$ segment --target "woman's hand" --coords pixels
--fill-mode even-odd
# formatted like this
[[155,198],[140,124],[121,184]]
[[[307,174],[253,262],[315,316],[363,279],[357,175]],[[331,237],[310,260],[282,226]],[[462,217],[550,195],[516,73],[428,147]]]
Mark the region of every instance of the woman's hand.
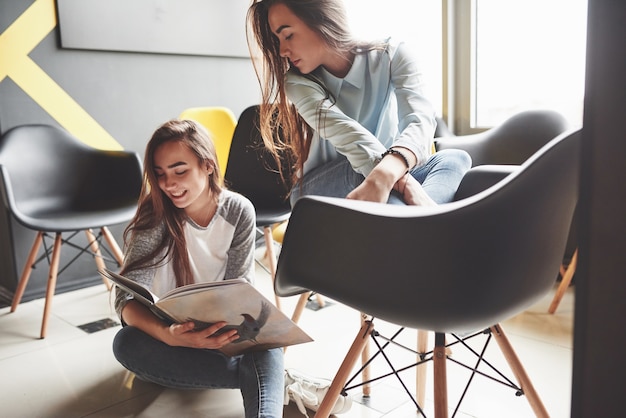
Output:
[[217,332],[228,323],[222,322],[216,323],[207,328],[196,331],[193,321],[180,324],[173,324],[169,326],[167,330],[169,334],[165,342],[172,346],[180,346],[203,349],[219,349],[239,338],[237,331],[233,329],[220,333]]
[[395,190],[401,194],[402,198],[407,205],[433,206],[437,204],[426,194],[420,183],[407,172],[407,164],[412,167],[416,162],[416,158],[412,152],[405,148],[397,148],[407,159],[394,154],[389,155],[382,159],[361,184],[347,195],[348,199],[362,200],[375,202],[386,203],[392,190]]
[[397,181],[393,188],[402,195],[404,201],[407,205],[430,206],[438,205],[426,193],[418,181],[408,173]]
[[384,176],[379,176],[372,172],[364,181],[347,195],[348,200],[349,199],[368,201],[375,202],[386,203],[392,188],[393,183],[392,179],[385,179]]
[[195,330],[195,324],[190,321],[185,323],[168,325],[156,316],[145,306],[135,300],[131,300],[127,302],[122,311],[122,317],[127,324],[138,328],[149,335],[171,346],[181,346],[193,348],[208,349],[218,349],[235,340],[239,337],[236,330],[232,329],[221,333],[217,332],[227,324],[222,321],[200,330]]

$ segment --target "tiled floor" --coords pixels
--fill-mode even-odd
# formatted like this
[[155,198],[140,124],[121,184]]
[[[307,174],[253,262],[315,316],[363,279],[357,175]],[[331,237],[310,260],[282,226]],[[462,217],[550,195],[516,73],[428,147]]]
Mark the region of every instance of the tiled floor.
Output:
[[[241,398],[237,390],[176,391],[162,388],[136,380],[114,359],[111,350],[111,341],[119,326],[90,333],[84,331],[78,326],[109,318],[117,321],[111,306],[111,299],[103,284],[55,296],[46,340],[38,339],[43,301],[37,300],[21,304],[15,313],[9,313],[9,308],[0,309],[0,414],[4,418],[71,417],[242,417]],[[526,312],[502,324],[551,416],[555,418],[569,417],[571,376],[574,288],[570,288],[555,315],[546,313],[551,294]],[[286,352],[286,365],[314,376],[331,378],[350,345],[359,326],[359,313],[328,300],[327,306],[318,311],[306,310],[299,324],[316,340],[312,343],[290,347]],[[476,376],[456,417],[529,417],[534,416],[525,397],[516,397],[513,390],[485,378]],[[348,418],[394,418],[418,416],[416,409],[395,380],[387,379],[374,384],[370,398],[364,403],[357,390],[349,392],[355,401],[350,411],[338,416]],[[457,397],[462,390],[460,378],[468,375],[466,371],[451,364],[447,366],[451,414]],[[271,298],[271,286],[268,274],[259,266],[257,275],[258,287]],[[493,343],[487,351],[495,365],[503,365],[503,357]],[[433,416],[432,388],[429,384],[425,409],[427,416]],[[291,403],[285,409],[284,417],[302,417]],[[291,313],[295,298],[283,299],[283,309]],[[461,348],[454,348],[451,355],[458,360],[466,356]],[[414,389],[414,372],[407,371],[408,389]],[[404,336],[410,345],[415,339],[415,332],[409,332]],[[376,327],[383,330],[396,328],[379,322]],[[408,354],[398,353],[396,358],[404,358]],[[381,366],[374,364],[373,370],[382,370]],[[433,369],[429,363],[429,378]],[[510,375],[505,364],[503,371]]]

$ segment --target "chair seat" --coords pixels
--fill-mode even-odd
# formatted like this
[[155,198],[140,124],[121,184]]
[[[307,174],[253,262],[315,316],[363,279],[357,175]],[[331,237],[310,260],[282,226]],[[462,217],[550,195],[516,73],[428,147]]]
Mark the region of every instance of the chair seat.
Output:
[[36,211],[32,213],[25,213],[15,214],[19,223],[31,229],[49,232],[63,232],[99,228],[103,225],[115,225],[125,223],[131,220],[135,213],[136,209],[136,204],[121,208],[83,211],[74,209],[74,210],[63,209],[55,210]]
[[276,209],[256,209],[256,224],[258,227],[262,227],[275,224],[280,223],[288,219],[290,215],[291,211],[290,210]]

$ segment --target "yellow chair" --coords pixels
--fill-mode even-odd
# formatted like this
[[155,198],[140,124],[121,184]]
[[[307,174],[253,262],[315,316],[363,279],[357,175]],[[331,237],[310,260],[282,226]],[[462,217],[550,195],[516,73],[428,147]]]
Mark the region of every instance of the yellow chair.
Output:
[[179,118],[193,120],[203,125],[210,133],[216,148],[217,157],[222,177],[225,175],[232,138],[237,122],[235,115],[229,108],[218,106],[209,106],[207,107],[195,107],[186,109],[180,114]]

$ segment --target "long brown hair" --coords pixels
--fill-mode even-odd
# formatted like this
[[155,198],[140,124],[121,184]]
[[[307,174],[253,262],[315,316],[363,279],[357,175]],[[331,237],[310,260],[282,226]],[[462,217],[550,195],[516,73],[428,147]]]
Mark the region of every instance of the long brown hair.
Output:
[[[298,184],[298,177],[308,156],[309,149],[313,135],[313,128],[304,121],[293,104],[288,101],[285,91],[285,78],[287,71],[299,72],[296,67],[290,68],[288,59],[280,56],[280,42],[271,30],[268,19],[269,9],[276,4],[283,4],[287,7],[312,30],[318,33],[328,46],[343,55],[348,52],[355,53],[365,53],[370,50],[384,47],[381,43],[357,41],[351,34],[344,5],[341,0],[254,0],[247,13],[248,30],[247,38],[255,70],[261,87],[262,95],[260,110],[260,131],[266,147],[270,151],[281,167],[280,160],[290,168],[289,179],[282,171],[283,180],[288,180],[292,184]],[[302,75],[312,80],[321,86],[326,93],[326,98],[334,103],[335,99],[325,86],[312,74]],[[260,63],[256,58],[256,50],[251,41],[252,37],[262,55]]]
[[[187,220],[184,209],[177,208],[159,187],[154,166],[154,153],[162,144],[173,141],[177,141],[186,146],[197,156],[199,163],[203,166],[209,165],[213,168],[212,173],[208,178],[208,184],[213,197],[217,199],[223,187],[220,171],[218,166],[215,147],[206,129],[196,122],[189,120],[169,120],[159,127],[153,134],[146,147],[144,158],[143,181],[136,214],[124,231],[124,241],[126,245],[135,237],[138,232],[164,227],[161,241],[153,251],[136,260],[124,265],[121,273],[143,268],[155,267],[162,264],[171,259],[176,278],[177,286],[193,283],[183,226]],[[156,259],[163,252],[163,257]]]

